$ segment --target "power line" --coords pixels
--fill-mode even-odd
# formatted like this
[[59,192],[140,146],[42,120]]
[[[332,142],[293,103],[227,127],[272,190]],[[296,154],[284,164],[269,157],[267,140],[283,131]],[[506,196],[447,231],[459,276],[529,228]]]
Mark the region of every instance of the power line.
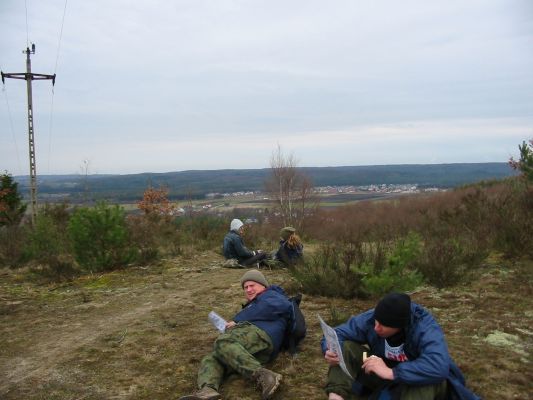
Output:
[[[55,95],[54,86],[52,86],[51,104],[49,122],[49,135],[48,140],[49,145],[48,148],[48,174],[50,174],[50,169],[52,142],[53,123],[54,105],[54,97]],[[67,8],[68,0],[65,0],[61,25],[58,41],[57,50],[56,60],[54,70],[54,75],[56,74],[57,70],[62,38],[65,18]]]
[[62,20],[61,25],[60,33],[58,43],[56,61],[54,71],[54,75],[57,71],[58,61],[59,59],[60,49],[63,32],[64,23],[65,19],[66,12],[68,0],[65,0],[65,4],[64,7]]
[[29,32],[28,17],[28,13],[27,0],[25,0],[25,10],[26,24],[27,42],[27,46],[29,49]]

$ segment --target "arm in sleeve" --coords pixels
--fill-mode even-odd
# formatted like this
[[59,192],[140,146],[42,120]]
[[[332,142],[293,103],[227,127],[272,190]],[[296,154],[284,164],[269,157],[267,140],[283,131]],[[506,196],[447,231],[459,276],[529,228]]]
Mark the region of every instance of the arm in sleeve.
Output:
[[[341,346],[341,349],[345,340],[353,341],[361,343],[368,343],[368,334],[367,336],[369,318],[373,318],[373,309],[356,316],[351,317],[347,322],[336,327],[335,329]],[[321,344],[322,352],[325,353],[327,349],[325,338],[322,336]]]
[[425,328],[420,330],[418,346],[419,350],[419,357],[411,361],[402,362],[393,368],[394,381],[405,383],[409,385],[424,385],[435,384],[440,382],[448,377],[450,366],[450,357],[444,335],[440,327],[431,316],[430,320],[425,322]]
[[243,241],[241,237],[238,237],[233,241],[234,249],[239,258],[244,259],[249,258],[254,256],[254,253],[244,246],[244,245]]
[[259,298],[255,301],[236,314],[233,320],[237,322],[248,321],[274,321],[284,317],[288,321],[290,317],[291,309],[291,304],[286,298],[276,295],[268,295],[264,298]]

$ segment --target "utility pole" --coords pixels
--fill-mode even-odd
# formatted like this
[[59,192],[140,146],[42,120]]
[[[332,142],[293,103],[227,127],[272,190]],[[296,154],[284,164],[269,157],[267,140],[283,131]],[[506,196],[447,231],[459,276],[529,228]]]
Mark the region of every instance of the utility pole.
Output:
[[37,181],[36,164],[35,151],[34,130],[33,115],[32,92],[32,80],[47,80],[51,79],[54,86],[56,75],[35,74],[31,72],[31,63],[30,54],[35,54],[35,44],[32,44],[32,48],[26,47],[28,48],[22,52],[26,55],[26,73],[4,73],[0,71],[3,85],[5,82],[5,78],[9,78],[26,80],[27,84],[28,118],[29,155],[30,171],[30,187],[31,209],[31,219],[33,226],[35,222],[37,211]]

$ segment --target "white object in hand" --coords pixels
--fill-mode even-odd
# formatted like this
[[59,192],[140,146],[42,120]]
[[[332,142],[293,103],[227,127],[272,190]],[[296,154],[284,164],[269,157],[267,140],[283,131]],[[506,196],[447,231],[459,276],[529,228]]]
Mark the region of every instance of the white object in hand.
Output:
[[216,313],[216,312],[213,311],[209,312],[208,317],[209,321],[214,325],[216,329],[223,333],[225,331],[226,321],[226,320]]

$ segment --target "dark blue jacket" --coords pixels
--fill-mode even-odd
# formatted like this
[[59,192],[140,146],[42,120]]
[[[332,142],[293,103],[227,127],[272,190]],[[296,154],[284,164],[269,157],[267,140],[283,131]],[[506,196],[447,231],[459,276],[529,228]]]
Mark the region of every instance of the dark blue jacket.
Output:
[[[407,362],[401,362],[393,368],[394,382],[410,385],[422,385],[435,384],[447,379],[452,389],[451,398],[469,400],[479,399],[480,398],[465,387],[465,380],[461,372],[450,356],[444,335],[439,325],[430,313],[421,306],[415,303],[411,303],[411,321],[405,332],[406,336],[404,350],[408,358]],[[377,335],[374,329],[375,322],[374,317],[374,308],[361,314],[352,317],[345,323],[335,328],[341,345],[344,339],[370,345],[371,353],[384,359],[385,340]],[[322,351],[326,350],[324,338],[322,344]]]
[[254,253],[245,247],[242,237],[238,233],[234,231],[229,231],[224,238],[223,245],[223,254],[226,259],[237,259],[239,263],[254,256]]
[[293,264],[302,258],[303,254],[303,245],[300,245],[295,248],[289,247],[289,246],[286,240],[280,240],[279,248],[275,255],[275,259],[282,261],[285,264]]
[[273,359],[279,351],[283,341],[285,331],[287,327],[291,312],[292,307],[284,291],[280,286],[272,285],[254,299],[246,304],[240,312],[236,314],[233,320],[239,322],[247,321],[255,325],[266,332],[270,337],[273,344],[274,350],[271,358]]

